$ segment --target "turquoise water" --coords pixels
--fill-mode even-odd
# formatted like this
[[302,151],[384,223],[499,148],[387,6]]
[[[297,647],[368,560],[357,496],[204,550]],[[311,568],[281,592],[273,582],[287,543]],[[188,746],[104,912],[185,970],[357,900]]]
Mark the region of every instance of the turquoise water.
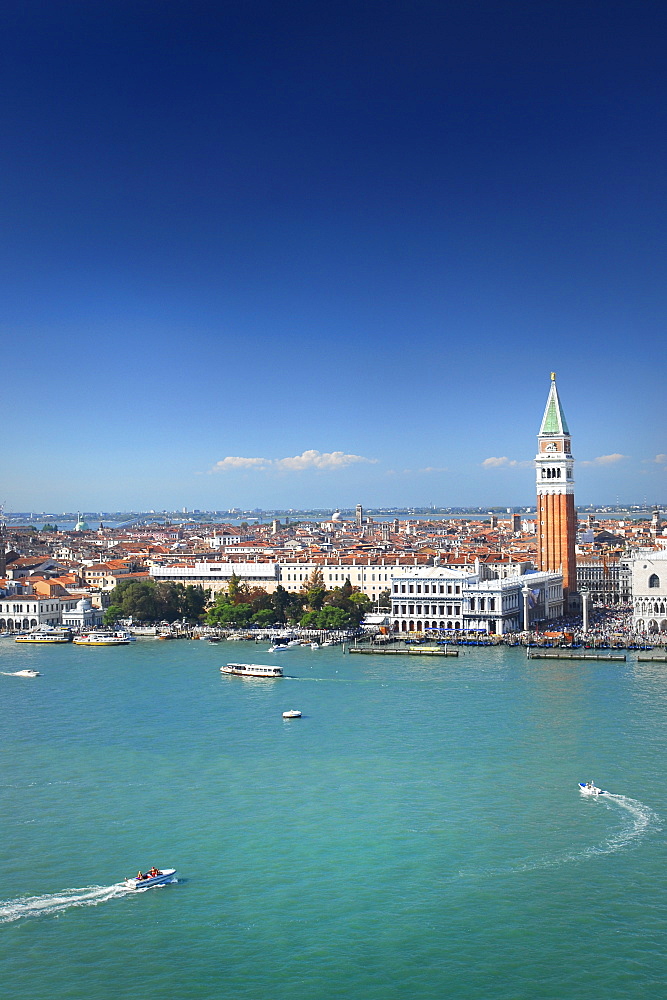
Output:
[[[469,650],[458,659],[342,655],[341,649],[291,649],[278,660],[290,678],[257,681],[221,675],[217,667],[226,659],[273,663],[265,644],[143,641],[121,648],[21,646],[1,639],[0,671],[37,667],[43,676],[27,679],[0,674],[2,761],[0,780],[0,983],[12,1000],[263,998],[408,1000],[627,999],[664,994],[667,985],[665,865],[667,670],[662,664],[531,662],[516,648]],[[152,865],[178,868],[179,883],[136,893],[117,885],[124,878]],[[576,783],[589,777],[614,794],[594,801],[580,797]],[[303,719],[284,722],[281,712],[301,708]]]

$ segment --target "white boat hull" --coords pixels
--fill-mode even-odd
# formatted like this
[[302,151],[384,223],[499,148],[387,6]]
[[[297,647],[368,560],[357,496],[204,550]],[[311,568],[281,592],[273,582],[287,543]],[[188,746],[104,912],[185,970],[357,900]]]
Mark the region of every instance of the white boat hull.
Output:
[[148,888],[167,883],[173,881],[176,875],[176,869],[164,869],[156,876],[146,879],[129,878],[124,881],[124,885],[128,888],[135,889],[141,889]]
[[223,673],[246,677],[273,678],[278,678],[283,676],[281,668],[273,665],[230,663],[220,667],[220,671]]
[[579,789],[581,794],[586,796],[595,797],[606,794],[606,792],[591,783],[579,783]]

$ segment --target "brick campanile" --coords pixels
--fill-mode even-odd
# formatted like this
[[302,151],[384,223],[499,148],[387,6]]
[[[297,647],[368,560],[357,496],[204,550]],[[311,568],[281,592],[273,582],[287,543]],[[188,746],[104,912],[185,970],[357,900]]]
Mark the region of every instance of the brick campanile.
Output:
[[557,391],[555,373],[551,373],[551,384],[543,419],[538,436],[538,451],[536,460],[538,568],[543,571],[563,572],[564,608],[568,607],[568,599],[577,591],[575,545],[577,521],[574,502],[573,458],[571,452],[570,434]]

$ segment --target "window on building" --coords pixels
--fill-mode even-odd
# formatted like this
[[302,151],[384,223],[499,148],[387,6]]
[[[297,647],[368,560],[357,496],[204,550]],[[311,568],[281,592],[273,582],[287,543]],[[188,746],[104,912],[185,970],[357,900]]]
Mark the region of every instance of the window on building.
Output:
[[648,587],[652,589],[660,587],[660,580],[657,574],[652,574],[649,578],[648,583]]

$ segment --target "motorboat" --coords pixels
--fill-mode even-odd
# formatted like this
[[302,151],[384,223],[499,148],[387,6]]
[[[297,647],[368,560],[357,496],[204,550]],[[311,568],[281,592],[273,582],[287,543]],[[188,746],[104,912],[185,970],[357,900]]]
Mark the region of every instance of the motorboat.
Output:
[[287,644],[275,644],[269,647],[268,652],[275,652],[287,650],[289,648]]
[[312,650],[316,650],[320,648],[320,645],[316,642],[312,642],[310,643],[310,647]]
[[23,669],[10,673],[11,676],[21,677],[32,678],[40,676],[40,672],[36,670],[32,669]]
[[238,676],[272,678],[282,677],[283,673],[280,667],[272,665],[251,664],[245,663],[229,663],[220,667],[221,672]]
[[597,796],[607,794],[605,791],[597,787],[591,780],[587,782],[580,782],[578,786],[581,794],[588,796]]
[[170,882],[174,880],[176,875],[176,869],[159,870],[155,876],[145,875],[141,877],[127,878],[124,880],[124,884],[127,888],[134,889],[143,889],[152,887]]
[[136,640],[132,635],[124,630],[111,631],[105,630],[95,630],[83,633],[73,639],[73,643],[78,645],[95,646],[114,646],[130,644]]
[[301,718],[302,714],[300,710],[291,709],[293,710],[288,710],[283,712],[282,715],[283,719],[290,719]]

